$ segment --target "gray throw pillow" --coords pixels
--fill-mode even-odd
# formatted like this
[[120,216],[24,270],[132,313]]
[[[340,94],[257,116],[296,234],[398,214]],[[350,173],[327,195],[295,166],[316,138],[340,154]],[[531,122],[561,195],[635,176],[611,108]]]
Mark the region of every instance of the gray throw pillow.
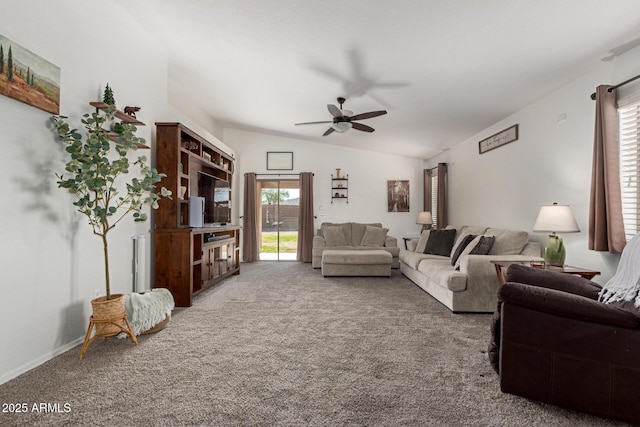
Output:
[[326,246],[346,246],[347,243],[342,226],[328,226],[324,228],[323,233],[324,239],[325,237]]
[[389,229],[384,228],[371,226],[367,225],[365,231],[364,235],[362,239],[361,246],[374,247],[380,247],[384,246],[385,240],[388,230]]
[[451,253],[457,231],[454,229],[438,229],[436,230],[431,230],[424,252],[426,254],[431,254],[449,257]]
[[495,241],[495,236],[481,236],[481,238],[477,245],[475,246],[469,254],[485,255],[489,254],[490,251]]

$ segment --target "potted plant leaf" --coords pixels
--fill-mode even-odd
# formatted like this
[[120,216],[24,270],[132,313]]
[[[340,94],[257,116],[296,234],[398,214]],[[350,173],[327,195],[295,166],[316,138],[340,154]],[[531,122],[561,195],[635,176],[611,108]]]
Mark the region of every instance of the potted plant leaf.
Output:
[[[65,116],[52,116],[54,128],[64,147],[66,160],[65,174],[56,174],[58,187],[67,191],[74,196],[73,204],[79,212],[86,216],[94,234],[102,240],[104,255],[105,295],[92,300],[94,315],[114,319],[114,313],[124,313],[124,295],[111,293],[109,266],[108,235],[118,223],[131,213],[135,222],[147,221],[147,214],[142,210],[146,205],[157,210],[160,197],[171,197],[171,192],[164,187],[157,193],[156,186],[165,175],[148,166],[146,156],[140,156],[135,160],[129,160],[129,154],[138,148],[136,144],[144,144],[144,139],[135,135],[136,129],[134,125],[126,123],[117,124],[111,133],[104,129],[104,125],[114,120],[116,110],[114,105],[110,105],[107,109],[83,116],[82,123],[85,129],[82,133],[69,125]],[[118,334],[122,329],[124,321],[120,324],[100,323],[96,324],[96,335],[106,336]],[[134,167],[139,173],[135,176],[128,176]],[[111,311],[104,306],[116,304],[115,311]]]

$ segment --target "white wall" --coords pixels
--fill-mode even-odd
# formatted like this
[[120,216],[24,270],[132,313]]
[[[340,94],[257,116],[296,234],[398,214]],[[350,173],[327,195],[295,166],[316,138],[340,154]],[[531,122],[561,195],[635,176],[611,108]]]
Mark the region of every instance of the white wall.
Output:
[[[449,166],[449,223],[457,225],[487,225],[528,230],[533,240],[544,242],[548,239],[545,234],[531,232],[540,206],[554,202],[570,205],[582,232],[563,235],[567,250],[567,264],[599,270],[603,274],[595,279],[602,284],[611,277],[617,266],[619,255],[588,251],[588,219],[595,109],[595,105],[590,96],[599,84],[616,84],[638,74],[640,67],[640,49],[636,48],[611,63],[600,63],[583,76],[522,110],[426,162],[429,167],[439,162],[447,162]],[[519,140],[482,154],[478,154],[478,142],[514,124],[519,124]]]
[[[403,244],[402,236],[411,233],[416,233],[420,227],[415,224],[416,216],[423,206],[422,187],[422,160],[406,157],[354,149],[333,145],[233,129],[224,129],[224,141],[237,152],[239,160],[236,167],[237,172],[234,187],[234,216],[243,212],[244,174],[248,172],[265,173],[279,173],[266,170],[266,151],[292,151],[294,158],[294,171],[281,171],[285,173],[314,172],[314,200],[317,229],[322,222],[380,222],[389,229],[389,234],[399,239],[399,245]],[[410,180],[410,213],[387,212],[387,180]],[[331,205],[331,173],[335,174],[335,168],[341,168],[341,174],[349,174],[349,203],[338,199]],[[335,138],[348,138],[348,134],[335,136]]]
[[[89,302],[97,288],[104,295],[104,273],[101,241],[93,235],[84,217],[78,217],[67,194],[56,187],[54,174],[64,172],[63,163],[54,135],[47,127],[51,114],[0,95],[0,134],[2,138],[2,154],[0,158],[0,187],[2,214],[0,225],[0,289],[2,296],[0,315],[0,384],[82,342],[91,310]],[[54,2],[27,0],[4,5],[0,17],[0,33],[61,68],[61,114],[67,115],[74,126],[81,127],[79,120],[84,113],[92,112],[88,101],[100,100],[106,82],[113,88],[117,106],[136,105],[142,107],[137,117],[147,125],[137,132],[153,146],[156,121],[181,121],[208,138],[207,129],[217,133],[215,121],[199,118],[203,126],[194,123],[169,104],[168,97],[167,55],[119,6],[95,0],[61,0]],[[130,219],[122,222],[110,234],[111,283],[113,292],[130,292],[132,285],[131,259],[133,251],[131,236],[141,234],[147,235],[146,282],[148,287],[151,270],[150,223],[136,224]],[[177,93],[171,96],[176,103],[186,104]],[[146,150],[143,154],[151,157],[154,150]]]

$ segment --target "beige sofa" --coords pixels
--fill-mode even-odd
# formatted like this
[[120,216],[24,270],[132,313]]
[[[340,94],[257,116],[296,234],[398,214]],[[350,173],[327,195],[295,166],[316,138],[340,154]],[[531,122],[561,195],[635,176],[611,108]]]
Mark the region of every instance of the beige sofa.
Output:
[[[401,272],[416,284],[454,312],[494,312],[496,308],[496,294],[498,283],[495,267],[490,260],[507,261],[541,261],[541,243],[528,241],[528,232],[485,227],[475,227],[465,226],[456,228],[450,226],[446,229],[455,229],[454,245],[448,256],[424,253],[425,247],[428,243],[430,231],[423,232],[420,238],[408,241],[407,250],[400,250],[399,260]],[[486,255],[472,254],[474,243],[481,238],[476,236],[494,236],[493,243]],[[452,265],[452,255],[468,234],[475,237],[458,258],[456,265]]]
[[399,257],[400,249],[397,245],[397,238],[387,235],[387,230],[379,223],[368,224],[352,222],[345,223],[322,223],[321,226],[313,240],[312,258],[312,264],[313,268],[322,268],[322,255],[325,250],[354,250],[358,251],[369,250],[382,250],[391,254],[392,258],[391,268],[399,268]]

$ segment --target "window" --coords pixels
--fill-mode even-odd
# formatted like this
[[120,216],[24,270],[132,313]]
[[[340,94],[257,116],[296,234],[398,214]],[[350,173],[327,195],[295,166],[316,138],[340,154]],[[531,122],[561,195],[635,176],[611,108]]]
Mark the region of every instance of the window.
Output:
[[640,94],[629,98],[621,100],[618,104],[620,167],[620,175],[623,219],[626,237],[628,241],[640,231],[640,188],[638,184],[640,173]]
[[438,174],[434,174],[430,177],[431,181],[431,204],[432,224],[434,225],[438,224],[437,220],[438,206]]
[[423,180],[424,188],[424,198],[423,202],[424,211],[431,212],[434,227],[439,228],[444,228],[447,224],[446,204],[447,189],[446,191],[447,171],[447,163],[438,163],[437,167],[424,170]]

